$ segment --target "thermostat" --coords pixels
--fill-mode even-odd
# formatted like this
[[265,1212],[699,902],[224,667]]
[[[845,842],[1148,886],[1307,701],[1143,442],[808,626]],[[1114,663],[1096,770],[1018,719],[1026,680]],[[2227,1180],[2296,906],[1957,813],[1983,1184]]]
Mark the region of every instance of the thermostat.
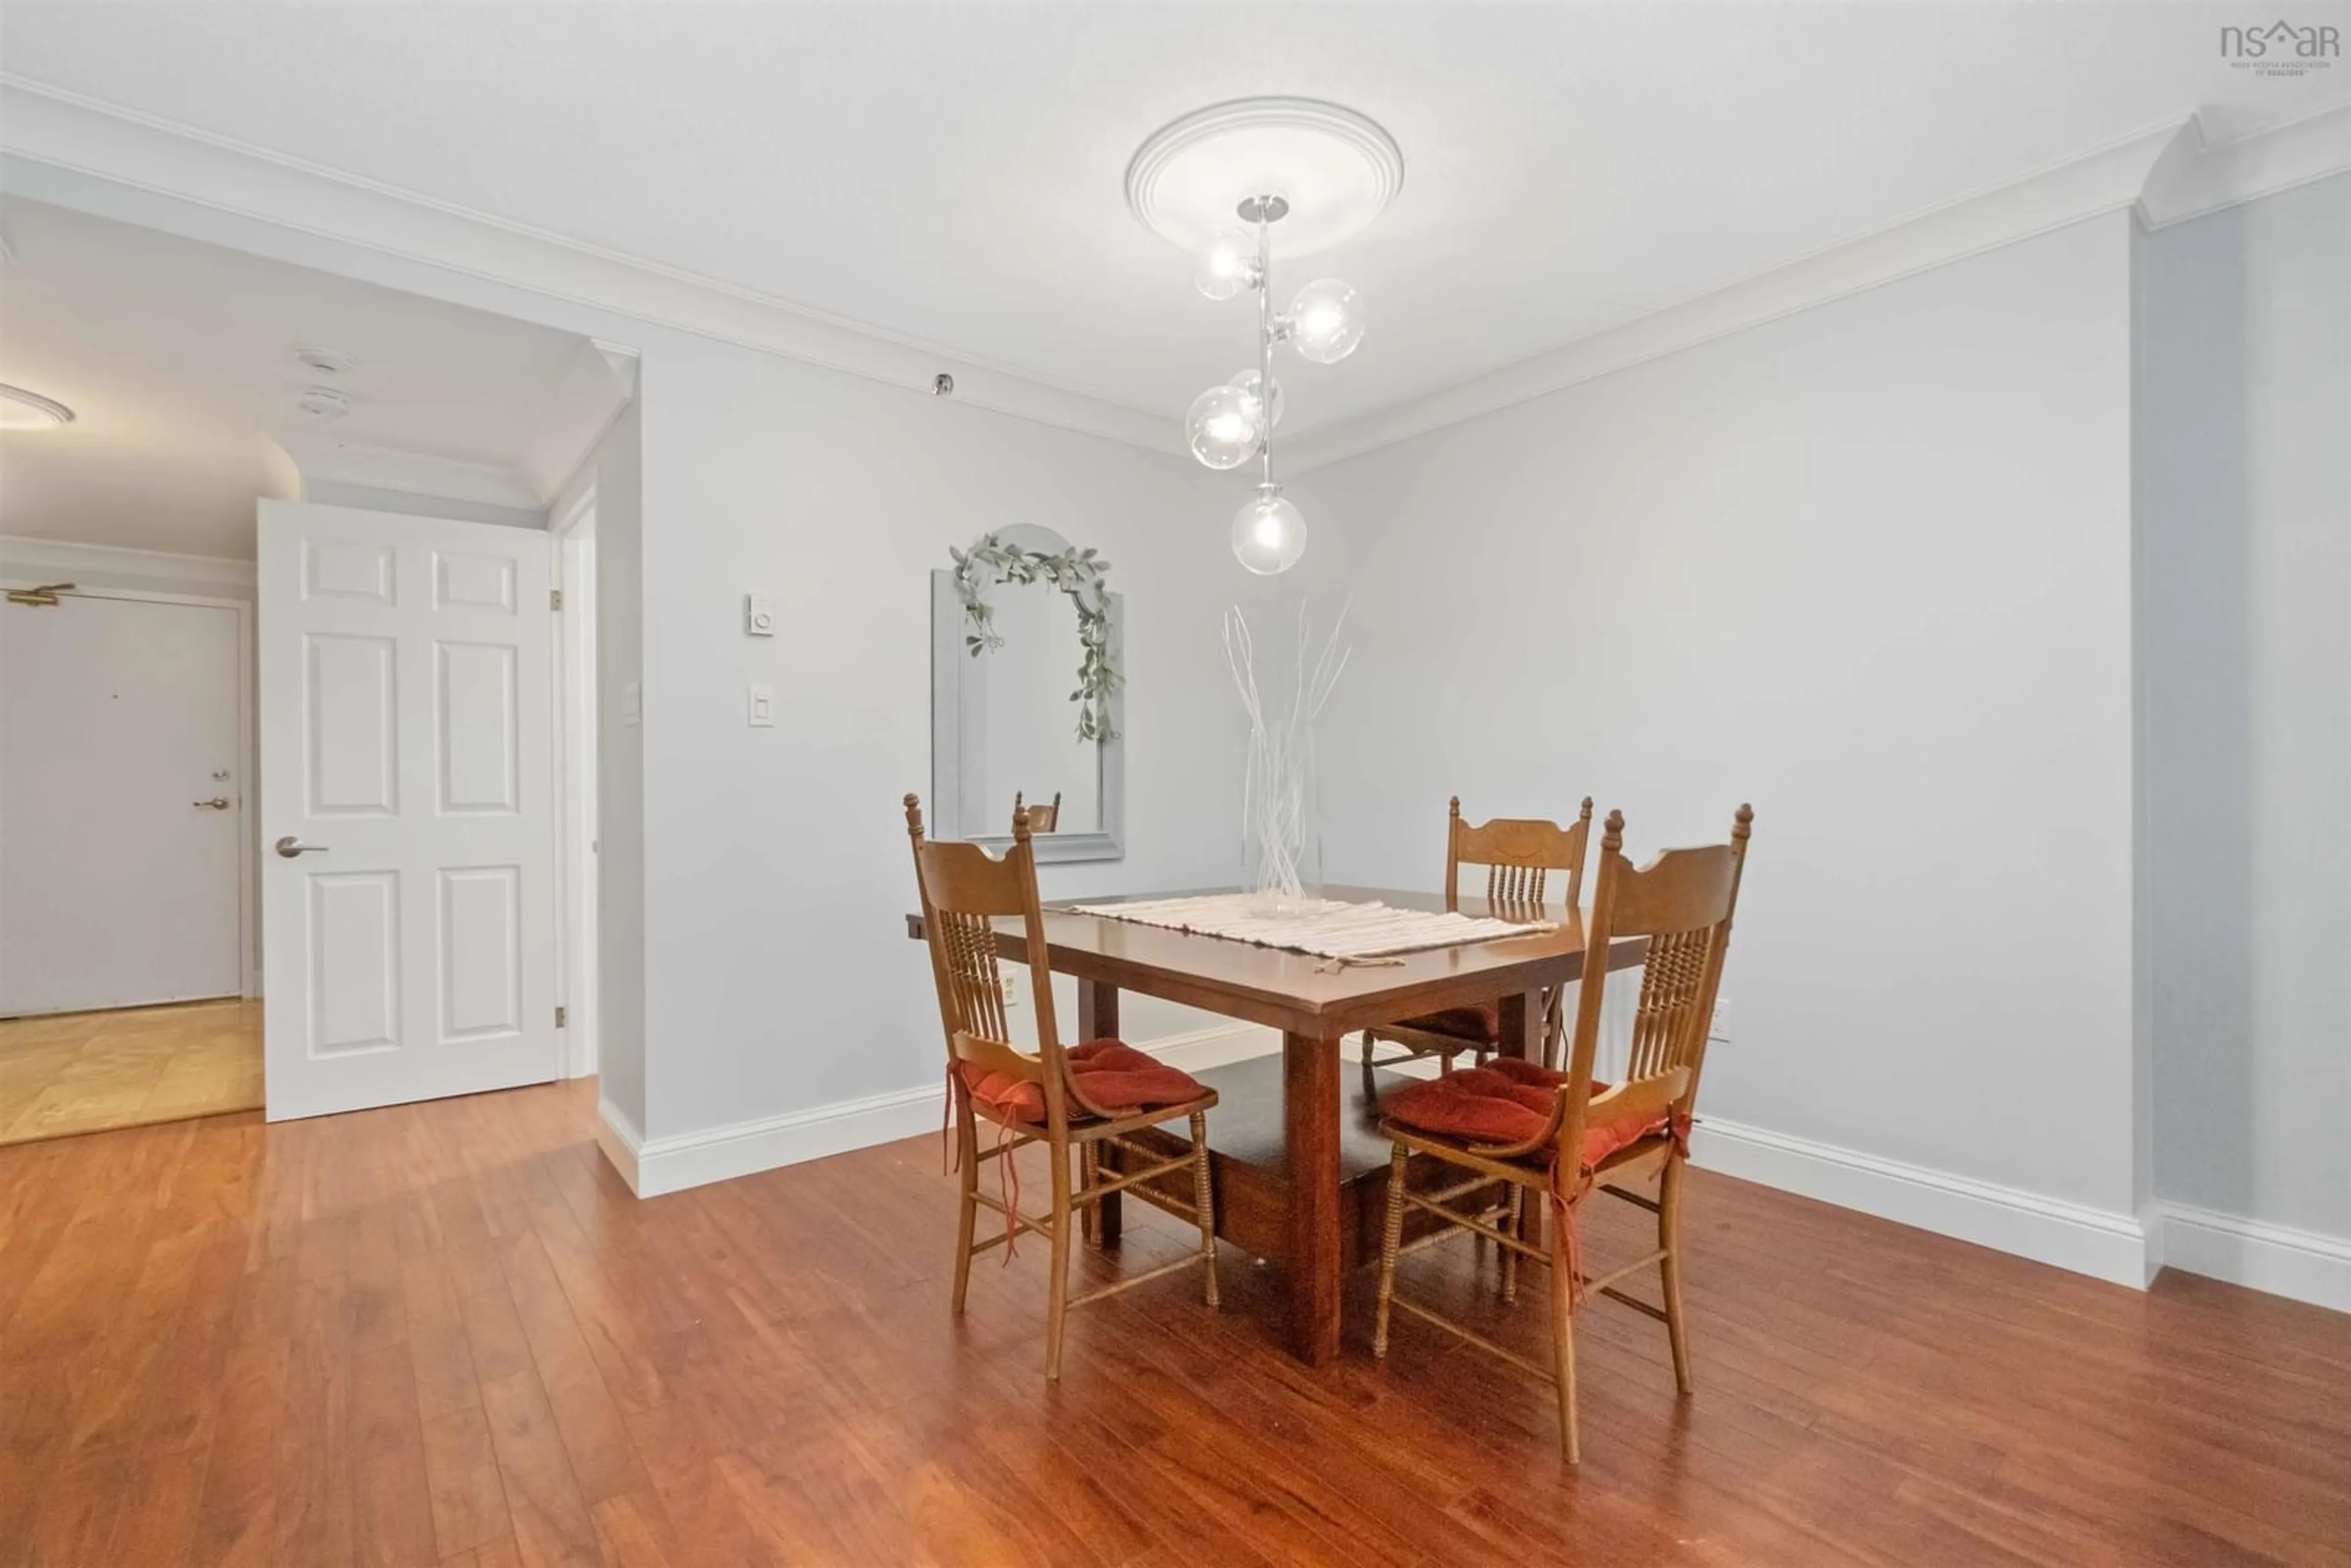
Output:
[[762,594],[748,594],[745,601],[745,632],[747,636],[774,636],[775,626],[772,604],[769,596]]

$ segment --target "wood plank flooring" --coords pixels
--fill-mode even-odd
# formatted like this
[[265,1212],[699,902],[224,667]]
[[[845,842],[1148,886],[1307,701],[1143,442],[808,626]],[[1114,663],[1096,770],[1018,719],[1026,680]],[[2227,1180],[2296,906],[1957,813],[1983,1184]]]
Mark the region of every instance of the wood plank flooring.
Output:
[[[2351,1563],[2351,1318],[2177,1275],[2145,1296],[1699,1172],[1688,1197],[1697,1397],[1677,1400],[1660,1329],[1603,1303],[1581,1322],[1585,1465],[1562,1469],[1547,1389],[1407,1320],[1384,1368],[1368,1359],[1368,1279],[1350,1291],[1345,1354],[1318,1372],[1283,1354],[1278,1282],[1240,1252],[1224,1253],[1225,1310],[1207,1313],[1187,1271],[1073,1314],[1064,1383],[1041,1378],[1043,1246],[977,1266],[967,1317],[946,1311],[954,1205],[935,1140],[916,1140],[640,1203],[592,1146],[592,1085],[580,1082],[268,1127],[250,1113],[0,1148],[0,1563],[111,1564],[1339,1563]],[[1465,1243],[1407,1260],[1419,1291],[1479,1309],[1499,1334],[1539,1343],[1541,1287],[1508,1313],[1488,1303],[1494,1265]],[[1176,1221],[1130,1205],[1126,1266],[1170,1258],[1185,1243]],[[1636,1211],[1608,1204],[1586,1226],[1594,1260],[1635,1241]]]
[[131,1009],[0,1019],[0,1145],[257,1108],[263,1104],[263,1067],[259,1001],[228,999]]

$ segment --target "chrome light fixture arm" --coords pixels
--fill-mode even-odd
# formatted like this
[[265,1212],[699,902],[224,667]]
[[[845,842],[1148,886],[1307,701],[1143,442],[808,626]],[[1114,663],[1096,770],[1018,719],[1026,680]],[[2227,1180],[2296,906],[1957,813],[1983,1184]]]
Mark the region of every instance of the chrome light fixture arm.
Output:
[[1258,292],[1259,335],[1258,401],[1260,433],[1261,488],[1273,486],[1272,460],[1274,382],[1270,370],[1275,325],[1271,301],[1270,208],[1281,198],[1266,195],[1256,199],[1258,246],[1255,286]]

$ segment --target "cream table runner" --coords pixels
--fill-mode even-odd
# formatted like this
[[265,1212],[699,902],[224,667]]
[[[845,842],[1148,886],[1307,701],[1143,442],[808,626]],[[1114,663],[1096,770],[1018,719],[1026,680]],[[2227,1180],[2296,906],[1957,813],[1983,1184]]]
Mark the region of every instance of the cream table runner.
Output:
[[1298,911],[1275,915],[1260,912],[1255,894],[1222,894],[1136,902],[1069,906],[1077,913],[1186,931],[1336,959],[1358,959],[1541,933],[1555,928],[1549,921],[1522,924],[1444,912],[1396,908],[1375,902],[1358,903],[1308,899]]

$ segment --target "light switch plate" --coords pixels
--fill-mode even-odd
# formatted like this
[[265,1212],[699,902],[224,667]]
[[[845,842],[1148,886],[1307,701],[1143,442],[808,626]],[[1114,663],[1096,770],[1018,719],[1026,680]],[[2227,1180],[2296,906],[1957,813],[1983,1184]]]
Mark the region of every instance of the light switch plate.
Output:
[[748,703],[747,722],[752,727],[772,727],[774,724],[774,699],[772,687],[763,685],[751,685],[747,691]]
[[764,637],[774,636],[776,622],[770,595],[754,593],[745,596],[745,634],[751,636]]
[[638,725],[641,717],[641,684],[636,682],[622,683],[620,691],[620,715],[622,725],[632,727]]

